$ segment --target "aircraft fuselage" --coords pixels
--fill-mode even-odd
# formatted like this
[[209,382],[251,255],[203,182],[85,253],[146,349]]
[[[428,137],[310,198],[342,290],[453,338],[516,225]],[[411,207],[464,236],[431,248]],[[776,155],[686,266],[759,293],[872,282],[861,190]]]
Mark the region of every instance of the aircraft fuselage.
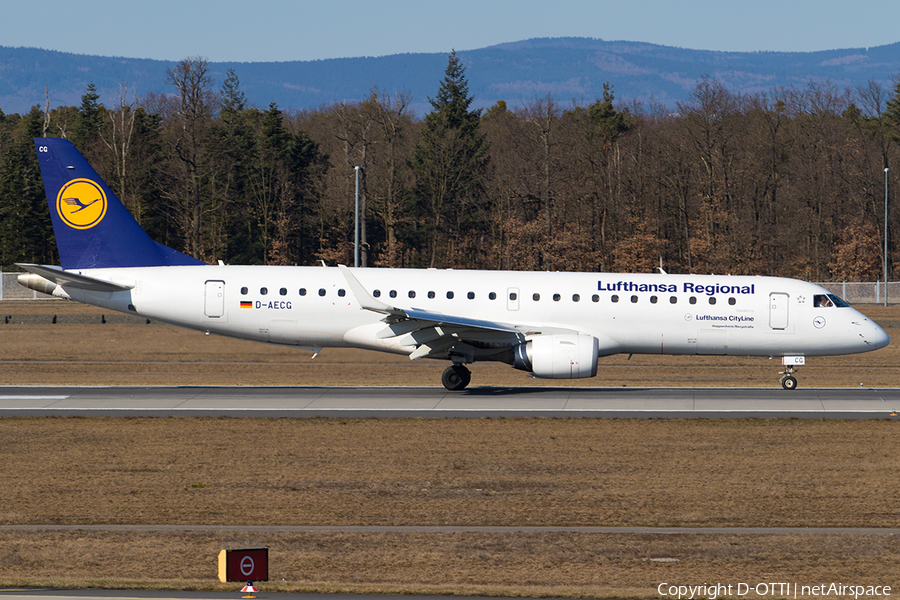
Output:
[[[600,356],[618,353],[767,356],[780,355],[817,356],[865,352],[885,344],[886,335],[875,323],[851,307],[816,306],[814,300],[829,293],[819,286],[797,280],[767,277],[542,272],[379,269],[353,269],[353,274],[371,295],[394,305],[511,324],[525,337],[557,331],[575,331],[598,338]],[[135,287],[115,293],[59,288],[58,294],[75,300],[184,327],[232,337],[312,348],[350,346],[412,355],[418,344],[408,336],[378,336],[386,328],[382,315],[361,309],[340,269],[317,267],[186,266],[78,270],[82,274]],[[475,357],[482,361],[498,354],[487,339]]]

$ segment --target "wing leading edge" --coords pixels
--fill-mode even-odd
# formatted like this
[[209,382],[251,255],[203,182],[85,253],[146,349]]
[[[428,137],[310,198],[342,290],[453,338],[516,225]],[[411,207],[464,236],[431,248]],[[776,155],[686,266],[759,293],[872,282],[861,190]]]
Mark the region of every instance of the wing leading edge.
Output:
[[362,309],[384,314],[387,327],[378,333],[378,337],[383,339],[404,336],[403,345],[414,345],[418,348],[410,355],[410,359],[415,360],[428,357],[444,357],[456,355],[473,363],[476,349],[502,351],[525,341],[525,333],[513,324],[446,314],[412,307],[404,308],[389,305],[373,297],[345,265],[338,266]]

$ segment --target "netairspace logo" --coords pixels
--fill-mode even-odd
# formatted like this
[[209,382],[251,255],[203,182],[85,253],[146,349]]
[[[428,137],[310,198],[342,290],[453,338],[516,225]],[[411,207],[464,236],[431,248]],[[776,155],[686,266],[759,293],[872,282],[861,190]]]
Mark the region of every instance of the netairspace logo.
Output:
[[701,599],[712,600],[725,596],[738,597],[753,594],[757,596],[769,596],[781,598],[819,597],[834,596],[860,598],[878,598],[891,596],[891,587],[874,585],[846,585],[842,583],[821,583],[817,585],[806,585],[785,582],[767,583],[706,584],[693,586],[689,585],[676,585],[665,582],[658,585],[657,592],[662,597],[683,600]]

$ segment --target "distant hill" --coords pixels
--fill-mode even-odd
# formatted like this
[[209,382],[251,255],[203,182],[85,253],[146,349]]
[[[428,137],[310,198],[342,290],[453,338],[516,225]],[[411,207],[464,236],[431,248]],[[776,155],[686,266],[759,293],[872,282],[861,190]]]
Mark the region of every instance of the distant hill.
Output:
[[[841,88],[861,85],[872,79],[893,91],[892,77],[900,73],[900,43],[877,47],[808,52],[719,52],[668,47],[644,43],[578,38],[546,38],[504,44],[458,53],[466,65],[470,88],[477,106],[487,107],[502,99],[513,107],[550,93],[560,105],[575,101],[588,103],[602,96],[602,83],[611,82],[618,101],[655,100],[670,107],[688,98],[698,79],[706,74],[716,78],[732,91],[750,93],[826,79]],[[235,68],[249,102],[264,109],[273,101],[282,109],[308,109],[345,100],[364,100],[373,86],[391,93],[404,90],[412,95],[413,107],[420,115],[429,112],[428,97],[435,95],[447,64],[446,52],[292,62],[209,63],[218,90],[229,68]],[[51,106],[78,105],[86,87],[93,80],[105,105],[113,106],[120,83],[136,88],[139,96],[148,92],[169,93],[174,90],[165,84],[165,72],[176,63],[156,60],[80,55],[30,48],[0,47],[0,108],[5,114],[26,112],[34,105],[45,105],[45,86],[49,86]]]

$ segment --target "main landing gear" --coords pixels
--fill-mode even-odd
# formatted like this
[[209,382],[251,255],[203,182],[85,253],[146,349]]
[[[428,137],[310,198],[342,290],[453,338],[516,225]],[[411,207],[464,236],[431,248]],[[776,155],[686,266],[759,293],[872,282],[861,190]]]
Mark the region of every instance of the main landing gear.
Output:
[[781,373],[782,377],[780,381],[783,389],[787,390],[791,390],[796,389],[797,385],[797,379],[793,376],[794,370],[794,365],[785,365],[785,370]]
[[455,364],[445,369],[442,375],[442,383],[447,390],[454,391],[462,390],[471,382],[471,373],[467,367],[462,364]]

